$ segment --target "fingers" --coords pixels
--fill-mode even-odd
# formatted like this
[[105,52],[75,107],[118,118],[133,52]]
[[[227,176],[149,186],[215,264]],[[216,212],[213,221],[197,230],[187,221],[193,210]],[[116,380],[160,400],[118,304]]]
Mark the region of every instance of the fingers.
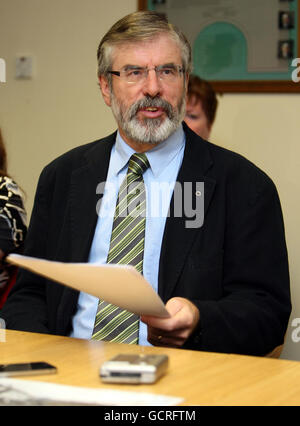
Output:
[[172,298],[167,302],[166,307],[171,316],[170,318],[160,318],[148,316],[142,316],[140,319],[148,325],[148,341],[155,346],[161,346],[178,347],[182,346],[193,331],[199,320],[200,316],[198,308],[193,303],[186,299],[177,297],[179,298]]
[[148,327],[148,340],[152,345],[159,346],[175,347],[179,347],[183,345],[188,336],[188,334],[186,330],[179,330],[175,333],[176,332],[168,332],[165,330],[157,329],[150,327]]
[[172,298],[166,303],[166,308],[172,317],[166,318],[162,318],[150,316],[141,316],[141,320],[147,324],[154,328],[165,330],[172,330],[175,328],[182,328],[185,324],[184,314],[182,317],[180,314],[181,310],[184,308],[184,304],[182,303],[181,298]]

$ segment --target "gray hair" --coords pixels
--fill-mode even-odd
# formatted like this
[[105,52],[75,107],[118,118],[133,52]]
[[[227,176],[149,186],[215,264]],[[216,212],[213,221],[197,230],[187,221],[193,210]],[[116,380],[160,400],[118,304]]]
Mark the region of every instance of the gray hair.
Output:
[[140,11],[128,15],[115,23],[102,39],[97,50],[98,70],[98,76],[104,75],[110,79],[108,72],[111,68],[112,64],[112,56],[114,47],[126,43],[136,43],[151,40],[163,34],[168,34],[179,46],[181,50],[182,64],[186,73],[190,74],[192,68],[191,51],[191,46],[183,32],[175,26],[168,22],[166,15],[153,11]]

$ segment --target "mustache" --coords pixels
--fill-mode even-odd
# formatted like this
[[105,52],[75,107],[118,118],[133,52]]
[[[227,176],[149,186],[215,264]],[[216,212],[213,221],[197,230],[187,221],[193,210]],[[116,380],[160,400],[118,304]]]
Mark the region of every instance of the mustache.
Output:
[[139,110],[142,109],[150,107],[162,108],[166,113],[169,119],[173,119],[174,117],[174,113],[173,108],[170,103],[159,97],[151,98],[153,97],[147,96],[145,98],[141,99],[136,102],[129,108],[128,113],[129,120],[132,120],[136,115]]

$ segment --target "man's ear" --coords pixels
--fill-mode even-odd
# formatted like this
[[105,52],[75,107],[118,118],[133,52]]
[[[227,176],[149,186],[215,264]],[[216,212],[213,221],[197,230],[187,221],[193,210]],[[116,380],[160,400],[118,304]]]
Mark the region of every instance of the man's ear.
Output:
[[107,106],[111,107],[111,92],[109,84],[108,79],[102,75],[99,78],[99,83],[101,92],[104,100]]

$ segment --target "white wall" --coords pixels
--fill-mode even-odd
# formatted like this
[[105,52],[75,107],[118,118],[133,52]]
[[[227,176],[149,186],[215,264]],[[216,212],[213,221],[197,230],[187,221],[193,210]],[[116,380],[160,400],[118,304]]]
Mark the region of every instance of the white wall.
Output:
[[[9,171],[27,193],[27,210],[31,211],[36,183],[42,168],[59,154],[73,147],[96,139],[115,129],[115,124],[109,109],[105,106],[97,85],[97,69],[96,54],[98,45],[102,37],[115,21],[127,14],[137,10],[137,0],[0,0],[0,57],[5,59],[7,68],[6,83],[0,85],[0,124],[7,146],[9,158]],[[14,67],[16,56],[34,56],[34,78],[30,80],[16,80]]]
[[[7,66],[7,82],[0,85],[0,123],[8,150],[9,158],[9,171],[27,193],[27,209],[30,214],[37,180],[41,169],[50,161],[70,148],[104,136],[116,128],[111,113],[102,100],[97,86],[96,69],[96,51],[100,39],[115,21],[126,14],[136,10],[137,0],[0,0],[0,57],[5,59]],[[211,140],[243,154],[267,172],[274,179],[280,194],[285,220],[287,241],[289,251],[293,306],[291,319],[300,317],[300,264],[298,257],[300,250],[298,223],[300,204],[300,145],[298,141],[300,128],[300,95],[228,95],[222,96]],[[31,81],[14,80],[14,60],[19,56],[33,55],[35,64],[35,76]],[[283,357],[300,360],[300,343],[294,343],[291,338],[292,328],[288,329]]]

